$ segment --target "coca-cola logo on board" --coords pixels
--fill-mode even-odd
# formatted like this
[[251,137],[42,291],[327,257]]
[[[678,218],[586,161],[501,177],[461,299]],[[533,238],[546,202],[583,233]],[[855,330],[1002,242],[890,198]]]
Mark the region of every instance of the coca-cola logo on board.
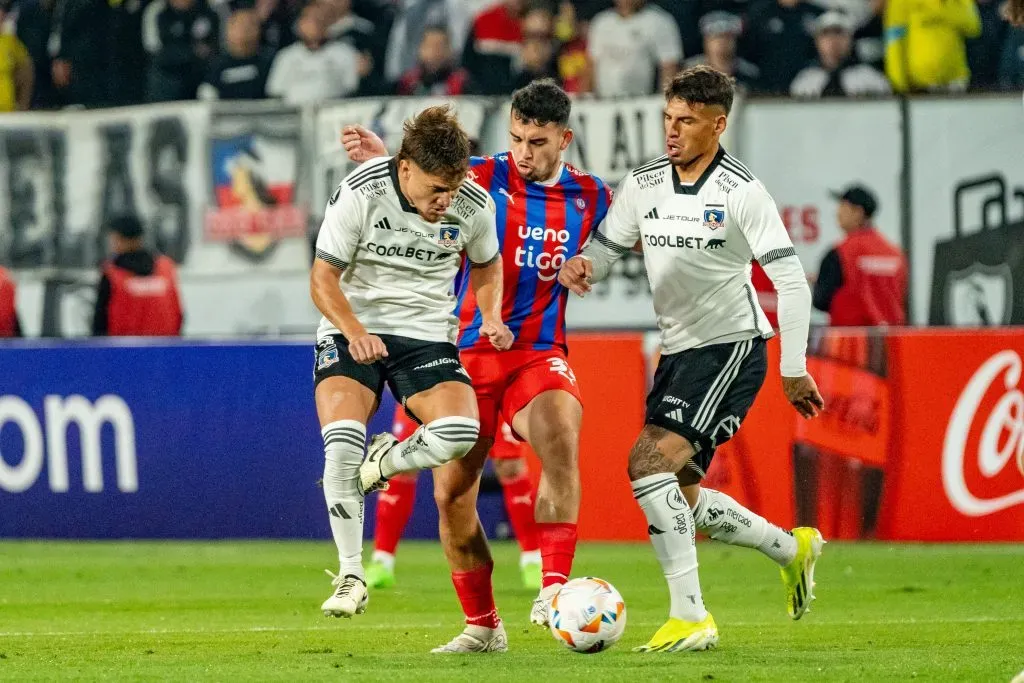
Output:
[[[1004,350],[992,356],[978,368],[958,398],[945,434],[942,467],[943,484],[947,497],[955,509],[967,516],[983,516],[1024,503],[1024,397],[1020,385],[1023,364],[1020,355],[1012,350]],[[1008,485],[1006,473],[1015,470]],[[998,477],[999,485],[985,486]]]

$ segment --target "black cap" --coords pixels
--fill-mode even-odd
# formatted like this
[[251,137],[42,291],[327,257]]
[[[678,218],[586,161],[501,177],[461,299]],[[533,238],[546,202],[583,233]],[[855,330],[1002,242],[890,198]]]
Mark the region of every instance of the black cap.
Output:
[[833,198],[840,201],[845,201],[851,204],[862,208],[868,218],[872,217],[877,210],[878,204],[874,194],[869,190],[862,186],[858,185],[853,185],[841,191],[834,191],[830,193]]
[[130,215],[121,215],[110,220],[108,226],[110,231],[123,237],[128,239],[139,238],[143,237],[144,232],[142,224],[136,216]]

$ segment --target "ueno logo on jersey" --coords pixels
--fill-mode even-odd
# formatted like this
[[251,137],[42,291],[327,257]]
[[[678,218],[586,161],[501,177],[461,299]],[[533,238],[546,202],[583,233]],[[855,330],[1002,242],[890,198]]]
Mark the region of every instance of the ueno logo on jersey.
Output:
[[[982,364],[967,384],[956,403],[945,434],[942,462],[942,478],[946,495],[955,509],[967,516],[983,516],[1020,504],[1024,504],[1024,437],[1024,394],[1019,387],[1022,371],[1022,358],[1013,350],[1004,350],[994,355]],[[1007,465],[1014,459],[1022,474],[1017,479],[1018,490],[1000,495],[984,496],[976,492],[978,485],[999,478],[992,486],[1005,490]],[[1004,392],[987,414],[979,414],[982,404],[991,405],[991,399],[984,401],[993,390]],[[970,437],[980,419],[984,419],[976,444],[969,444]],[[978,475],[967,469],[969,450],[976,458]],[[968,484],[968,477],[974,482],[974,492]]]
[[[517,266],[537,269],[539,279],[546,282],[554,280],[557,276],[559,270],[567,259],[568,248],[566,244],[571,238],[570,233],[564,229],[557,230],[552,228],[535,227],[519,225],[517,233],[519,238],[523,240],[534,240],[543,242],[539,251],[531,244],[517,247],[515,254],[515,262]],[[544,248],[550,243],[555,243],[550,253]]]

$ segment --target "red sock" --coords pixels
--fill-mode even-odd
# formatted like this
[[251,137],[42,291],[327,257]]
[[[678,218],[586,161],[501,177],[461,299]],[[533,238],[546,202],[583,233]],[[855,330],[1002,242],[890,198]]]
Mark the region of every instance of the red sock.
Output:
[[396,476],[390,480],[389,490],[378,493],[375,528],[375,550],[385,552],[393,555],[403,534],[414,507],[417,482],[416,477]]
[[496,628],[500,622],[495,605],[491,579],[493,563],[488,563],[475,569],[462,572],[452,572],[452,581],[466,617],[466,623],[470,625],[483,626],[489,628]]
[[523,552],[535,551],[539,548],[537,524],[535,520],[534,509],[534,496],[533,487],[527,474],[501,482],[506,509],[513,532]]
[[542,587],[566,582],[571,572],[577,540],[577,525],[573,523],[537,523],[540,548],[542,557]]

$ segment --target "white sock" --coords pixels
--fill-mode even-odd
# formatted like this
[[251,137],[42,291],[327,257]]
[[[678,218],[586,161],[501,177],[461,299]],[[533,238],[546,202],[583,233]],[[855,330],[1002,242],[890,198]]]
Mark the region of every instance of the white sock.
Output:
[[372,557],[372,560],[385,566],[390,571],[394,572],[395,562],[395,557],[393,554],[379,550],[375,550]]
[[365,425],[355,420],[339,420],[326,425],[322,430],[325,447],[325,466],[323,478],[323,488],[328,510],[331,529],[339,554],[340,576],[353,575],[365,580],[362,562],[363,510],[364,500],[359,491],[359,468],[362,462],[365,446]]
[[437,419],[420,427],[405,441],[395,445],[381,460],[381,470],[385,478],[389,478],[397,473],[436,468],[449,462],[464,457],[475,444],[479,435],[480,424],[478,420],[459,416],[451,416]]
[[675,474],[664,473],[644,477],[632,482],[633,494],[646,516],[649,536],[669,587],[670,595],[670,616],[688,622],[699,622],[707,616],[702,597],[697,569],[698,565],[692,512],[683,498]]
[[796,540],[790,533],[770,523],[764,518],[752,512],[724,493],[712,489],[701,487],[698,502],[693,512],[697,529],[718,541],[733,545],[757,549],[782,566],[789,564],[795,557],[797,549]]
[[520,561],[520,567],[530,564],[541,564],[542,562],[541,553],[539,549],[532,551],[525,551],[521,552]]

